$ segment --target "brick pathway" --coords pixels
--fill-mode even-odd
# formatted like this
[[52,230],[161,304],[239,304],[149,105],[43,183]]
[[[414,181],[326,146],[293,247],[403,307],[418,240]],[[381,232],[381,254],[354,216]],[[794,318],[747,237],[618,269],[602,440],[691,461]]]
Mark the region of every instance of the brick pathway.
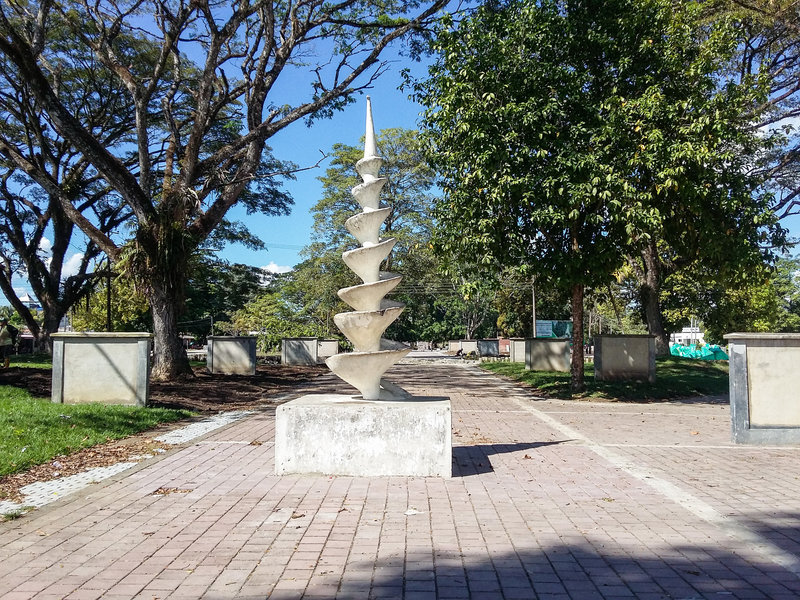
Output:
[[471,367],[401,365],[391,378],[416,394],[449,395],[453,402],[454,478],[277,477],[273,475],[273,413],[259,412],[123,474],[0,526],[0,599],[154,599],[435,598],[515,599],[668,598],[800,598],[800,448],[760,449],[730,445],[728,406],[713,402],[613,404],[537,400],[522,389]]

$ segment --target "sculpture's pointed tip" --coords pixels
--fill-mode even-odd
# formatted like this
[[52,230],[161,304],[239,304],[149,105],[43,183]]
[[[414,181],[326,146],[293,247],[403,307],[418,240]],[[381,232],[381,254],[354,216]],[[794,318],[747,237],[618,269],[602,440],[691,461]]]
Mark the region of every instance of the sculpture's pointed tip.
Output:
[[371,100],[370,96],[366,97],[367,102],[366,123],[364,157],[368,157],[377,156],[377,148],[374,129],[372,113]]

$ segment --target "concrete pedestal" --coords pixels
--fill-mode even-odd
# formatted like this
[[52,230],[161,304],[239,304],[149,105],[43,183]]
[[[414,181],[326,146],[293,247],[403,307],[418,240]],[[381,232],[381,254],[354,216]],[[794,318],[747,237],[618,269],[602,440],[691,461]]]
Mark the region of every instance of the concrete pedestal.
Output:
[[253,375],[256,370],[256,336],[209,336],[206,361],[208,372],[216,374],[230,374]]
[[366,401],[354,396],[321,394],[304,396],[279,406],[276,411],[275,474],[316,474],[358,476],[413,476],[452,477],[451,408],[449,398],[418,397],[403,401]]
[[99,403],[146,406],[149,392],[149,356],[152,343],[152,335],[145,333],[74,332],[53,334],[52,389],[51,402],[73,404],[95,402]]
[[599,335],[594,337],[594,375],[596,381],[638,380],[654,383],[656,379],[655,337],[648,335]]
[[281,363],[285,365],[297,365],[312,366],[318,364],[318,347],[317,338],[309,337],[303,338],[282,338]]
[[800,357],[800,334],[734,333],[723,336],[730,342],[729,382],[732,429],[732,438],[735,443],[758,445],[800,445],[800,402],[797,391],[800,386],[800,372],[797,368]]
[[522,338],[513,338],[510,340],[509,353],[509,361],[513,363],[525,363],[525,349],[526,339]]
[[477,346],[479,357],[500,357],[500,348],[498,339],[483,339],[481,340],[477,340]]
[[526,370],[564,372],[570,372],[570,340],[555,338],[529,338],[524,341],[525,362]]

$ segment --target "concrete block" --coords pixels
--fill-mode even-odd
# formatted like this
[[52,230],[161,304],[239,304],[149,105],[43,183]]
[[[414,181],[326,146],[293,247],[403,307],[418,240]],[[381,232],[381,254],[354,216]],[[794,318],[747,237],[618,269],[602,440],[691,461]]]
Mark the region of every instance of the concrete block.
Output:
[[284,338],[282,341],[281,363],[287,365],[314,365],[318,364],[319,355],[318,338],[312,337],[307,337],[303,338]]
[[324,359],[339,353],[339,342],[335,339],[318,339],[317,354],[318,362],[324,362]]
[[510,362],[521,363],[525,363],[525,347],[526,339],[522,338],[511,338],[509,346],[509,358]]
[[448,398],[414,397],[404,401],[363,401],[352,396],[323,394],[304,396],[279,406],[276,412],[275,439],[275,474],[315,474],[361,476],[413,476],[450,477],[452,472],[451,409]]
[[545,371],[570,372],[570,340],[566,339],[550,338],[531,338],[524,340],[525,354],[524,362],[527,370]]
[[479,356],[484,357],[499,357],[500,353],[499,344],[499,340],[495,339],[485,339],[476,341]]
[[231,374],[254,375],[256,368],[256,336],[209,336],[206,356],[207,368],[210,373],[223,374]]
[[476,353],[478,352],[478,344],[476,340],[460,340],[460,347],[463,353],[463,354]]
[[510,339],[506,338],[499,338],[498,340],[499,348],[499,352],[501,356],[508,356],[510,353]]
[[460,348],[460,340],[451,340],[449,341],[448,342],[448,351],[453,352],[457,352]]
[[152,334],[143,333],[70,332],[52,334],[53,352],[52,385],[51,402],[73,404],[94,402],[112,404],[145,406],[149,395],[150,352],[152,345]]
[[594,375],[596,381],[630,380],[638,380],[654,382],[656,377],[655,366],[655,337],[648,335],[599,335],[594,337]]
[[734,333],[724,336],[729,342],[729,380],[731,415],[732,439],[735,443],[758,445],[781,445],[800,444],[800,399],[796,391],[800,386],[800,372],[796,369],[800,361],[800,334],[778,334]]

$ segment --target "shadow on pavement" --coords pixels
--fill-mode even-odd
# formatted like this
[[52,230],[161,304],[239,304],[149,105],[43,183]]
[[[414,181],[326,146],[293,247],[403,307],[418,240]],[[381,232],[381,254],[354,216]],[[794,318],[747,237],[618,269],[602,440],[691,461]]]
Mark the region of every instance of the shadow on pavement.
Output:
[[[490,600],[497,599],[578,599],[583,600],[629,598],[676,600],[696,600],[710,598],[751,598],[788,599],[800,597],[800,579],[779,566],[765,562],[758,568],[723,548],[695,546],[687,548],[665,546],[662,552],[645,556],[633,555],[603,539],[594,545],[544,545],[538,549],[478,556],[463,552],[437,552],[432,561],[430,555],[401,557],[396,561],[391,558],[376,563],[372,581],[367,577],[350,580],[345,576],[336,598],[436,598]],[[532,536],[530,545],[537,545],[537,540]]]
[[517,443],[505,444],[501,443],[495,444],[484,444],[465,446],[453,446],[453,477],[464,477],[494,472],[489,456],[535,449],[567,442],[572,440],[561,440],[552,442]]

